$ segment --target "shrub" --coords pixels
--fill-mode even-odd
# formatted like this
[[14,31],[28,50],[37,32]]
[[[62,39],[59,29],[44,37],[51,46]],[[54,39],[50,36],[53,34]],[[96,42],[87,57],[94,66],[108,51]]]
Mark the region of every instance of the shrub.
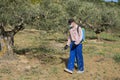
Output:
[[115,54],[113,58],[116,62],[120,62],[120,54]]

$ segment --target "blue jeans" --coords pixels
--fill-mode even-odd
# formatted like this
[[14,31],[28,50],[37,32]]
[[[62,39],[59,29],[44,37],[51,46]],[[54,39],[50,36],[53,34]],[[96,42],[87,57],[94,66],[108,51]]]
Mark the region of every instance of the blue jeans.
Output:
[[74,43],[72,42],[71,41],[70,48],[70,54],[68,62],[67,69],[71,70],[72,72],[74,68],[75,59],[76,59],[78,68],[78,70],[83,71],[84,71],[84,64],[82,52],[82,43],[78,45],[73,49],[72,47]]

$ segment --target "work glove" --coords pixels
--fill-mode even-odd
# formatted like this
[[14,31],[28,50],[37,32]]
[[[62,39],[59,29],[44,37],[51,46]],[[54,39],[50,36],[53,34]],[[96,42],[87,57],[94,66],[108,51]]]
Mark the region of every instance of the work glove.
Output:
[[65,45],[64,50],[68,49],[69,46],[67,45]]

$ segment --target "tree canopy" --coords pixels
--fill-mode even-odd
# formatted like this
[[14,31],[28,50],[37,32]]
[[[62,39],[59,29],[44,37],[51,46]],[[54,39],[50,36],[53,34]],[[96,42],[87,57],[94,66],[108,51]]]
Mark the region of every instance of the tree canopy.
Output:
[[[16,24],[20,21],[21,18],[23,18],[25,24],[33,26],[32,28],[43,29],[48,31],[49,30],[55,30],[55,31],[64,29],[67,24],[67,20],[70,18],[74,18],[79,24],[79,20],[80,18],[83,22],[85,21],[90,24],[94,26],[94,28],[102,28],[106,29],[111,28],[117,31],[118,30],[120,30],[119,25],[120,27],[120,17],[119,2],[117,3],[109,3],[105,2],[102,0],[64,0],[65,1],[57,0],[0,0],[1,1],[0,6],[0,14],[1,12],[0,18],[0,22],[2,22],[5,24],[15,25]],[[87,18],[88,17],[90,18]]]

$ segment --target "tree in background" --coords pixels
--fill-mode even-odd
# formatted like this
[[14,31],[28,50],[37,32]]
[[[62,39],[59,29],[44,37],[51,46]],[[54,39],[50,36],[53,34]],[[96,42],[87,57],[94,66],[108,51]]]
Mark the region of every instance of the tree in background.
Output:
[[[15,1],[17,0],[8,0],[4,1],[6,0],[1,0],[0,7],[1,7],[0,10],[1,15],[0,16],[0,55],[3,55],[3,58],[9,59],[7,58],[14,59],[15,56],[14,55],[13,49],[14,43],[14,38],[15,34],[21,30],[25,29],[24,28],[23,23],[24,25],[24,17],[23,17],[25,10],[24,12],[25,8],[25,3],[26,5],[25,1],[23,5],[22,3],[24,2],[20,0]],[[9,26],[7,25],[11,26],[12,29],[11,30],[6,27],[7,26]]]
[[120,0],[118,0],[118,5],[120,5]]
[[[117,3],[107,3],[103,2],[103,0],[62,0],[1,0],[0,7],[0,23],[1,29],[0,27],[1,33],[1,39],[2,39],[1,43],[5,40],[6,36],[8,39],[9,35],[7,34],[9,31],[12,36],[8,41],[7,43],[14,41],[14,36],[18,31],[23,30],[24,27],[23,24],[27,25],[30,28],[30,26],[32,26],[31,28],[40,29],[50,32],[50,31],[54,32],[58,31],[65,32],[67,24],[67,20],[70,18],[74,18],[79,23],[86,28],[90,28],[98,35],[102,32],[107,30],[110,29],[115,32],[119,32],[120,26],[120,10],[116,4]],[[12,28],[8,30],[9,29],[5,26],[9,26]],[[97,37],[98,39],[100,38],[98,37]],[[12,45],[14,44],[12,43],[11,43]],[[7,36],[4,35],[6,34]],[[3,49],[2,47],[1,50]],[[10,52],[9,50],[8,52]],[[5,51],[5,48],[4,49]]]
[[106,31],[109,29],[115,28],[114,29],[118,27],[119,25],[118,26],[119,22],[118,24],[119,20],[118,17],[120,17],[118,13],[119,12],[118,8],[113,7],[109,6],[108,8],[104,2],[100,3],[102,2],[96,3],[97,4],[90,2],[92,3],[88,2],[82,2],[81,7],[79,10],[80,17],[79,18],[79,23],[83,26],[87,28],[91,28],[95,33],[97,35],[97,39],[100,40],[100,36],[99,36],[101,32]]

